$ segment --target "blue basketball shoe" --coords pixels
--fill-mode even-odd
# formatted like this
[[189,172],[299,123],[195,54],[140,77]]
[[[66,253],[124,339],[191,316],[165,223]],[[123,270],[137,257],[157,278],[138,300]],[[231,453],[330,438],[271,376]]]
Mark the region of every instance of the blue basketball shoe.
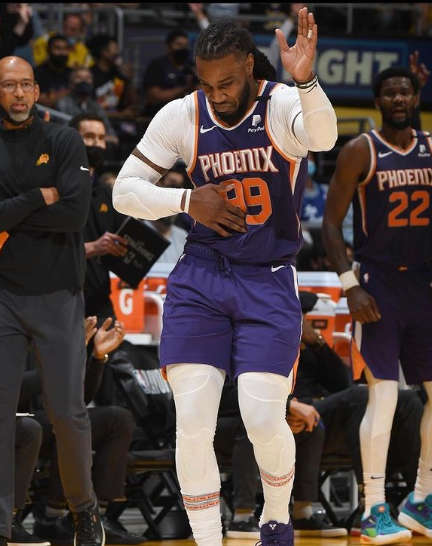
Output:
[[377,504],[372,506],[370,516],[361,520],[361,530],[360,537],[361,543],[374,544],[381,545],[407,542],[412,536],[411,532],[407,529],[397,524],[391,517],[388,503]]
[[424,535],[429,538],[432,538],[432,494],[429,494],[423,502],[414,502],[413,497],[413,493],[411,493],[401,511],[398,518],[399,523],[412,530]]
[[267,523],[262,525],[260,531],[261,542],[256,544],[260,544],[263,546],[294,546],[294,533],[291,521],[287,524],[279,523],[275,521],[270,521]]

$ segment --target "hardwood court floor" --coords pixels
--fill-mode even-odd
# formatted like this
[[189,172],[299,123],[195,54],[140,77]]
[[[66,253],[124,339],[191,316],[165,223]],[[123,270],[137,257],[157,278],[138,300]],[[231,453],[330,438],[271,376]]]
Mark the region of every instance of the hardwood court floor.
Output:
[[[361,544],[359,537],[345,537],[341,538],[295,538],[295,546],[357,546]],[[197,546],[193,540],[165,540],[158,542],[150,542],[146,543],[146,546]],[[257,541],[253,540],[224,539],[223,544],[226,546],[254,546]],[[412,540],[404,544],[408,546],[432,545],[432,540],[422,536],[415,536]]]

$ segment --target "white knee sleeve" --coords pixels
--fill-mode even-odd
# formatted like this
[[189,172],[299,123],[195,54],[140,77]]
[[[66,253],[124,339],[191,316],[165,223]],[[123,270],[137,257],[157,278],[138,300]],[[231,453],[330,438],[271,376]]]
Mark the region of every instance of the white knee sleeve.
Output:
[[246,373],[239,377],[238,385],[240,410],[249,438],[253,444],[256,460],[260,469],[265,502],[260,524],[273,520],[286,524],[289,520],[288,506],[291,494],[294,476],[295,450],[295,443],[293,435],[286,421],[286,404],[291,386],[291,380],[279,375],[268,373]]
[[[225,372],[208,365],[194,364],[180,364],[169,366],[167,370],[168,380],[173,391],[176,408],[177,426],[177,470],[182,488],[186,487],[189,493],[194,493],[186,484],[191,486],[200,484],[211,476],[218,472],[213,446],[219,404],[225,376]],[[197,493],[203,492],[200,487]]]
[[256,459],[260,469],[277,476],[290,470],[295,461],[295,442],[286,421],[286,404],[290,389],[290,380],[282,376],[269,373],[247,373],[240,375],[238,383],[240,411],[249,437],[254,447]]

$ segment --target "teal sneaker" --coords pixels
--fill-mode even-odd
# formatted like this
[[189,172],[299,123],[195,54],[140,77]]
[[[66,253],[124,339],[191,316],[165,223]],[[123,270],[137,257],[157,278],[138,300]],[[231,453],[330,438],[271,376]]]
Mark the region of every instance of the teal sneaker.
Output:
[[432,538],[432,494],[429,494],[424,501],[415,503],[413,497],[413,493],[411,493],[401,511],[398,518],[399,523],[412,530],[424,535],[429,538]]
[[408,529],[397,524],[391,517],[388,503],[377,504],[372,506],[370,516],[361,520],[361,528],[360,539],[361,543],[374,544],[381,545],[407,542],[411,539],[412,535]]

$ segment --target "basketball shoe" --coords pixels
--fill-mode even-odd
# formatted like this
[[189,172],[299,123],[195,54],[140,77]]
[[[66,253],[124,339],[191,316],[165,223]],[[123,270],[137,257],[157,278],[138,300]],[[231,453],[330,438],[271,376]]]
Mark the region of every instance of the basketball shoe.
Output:
[[287,524],[279,523],[275,521],[270,521],[267,523],[262,525],[260,530],[261,546],[294,546],[294,536],[293,527],[291,521]]
[[361,543],[382,545],[387,544],[402,543],[411,539],[412,535],[408,529],[397,524],[391,517],[388,503],[377,504],[372,506],[370,516],[366,518],[362,518],[360,539]]
[[411,493],[403,507],[401,512],[398,517],[399,523],[411,530],[424,535],[429,538],[432,538],[432,494],[429,494],[424,501],[418,502],[414,502],[413,497],[413,493]]

